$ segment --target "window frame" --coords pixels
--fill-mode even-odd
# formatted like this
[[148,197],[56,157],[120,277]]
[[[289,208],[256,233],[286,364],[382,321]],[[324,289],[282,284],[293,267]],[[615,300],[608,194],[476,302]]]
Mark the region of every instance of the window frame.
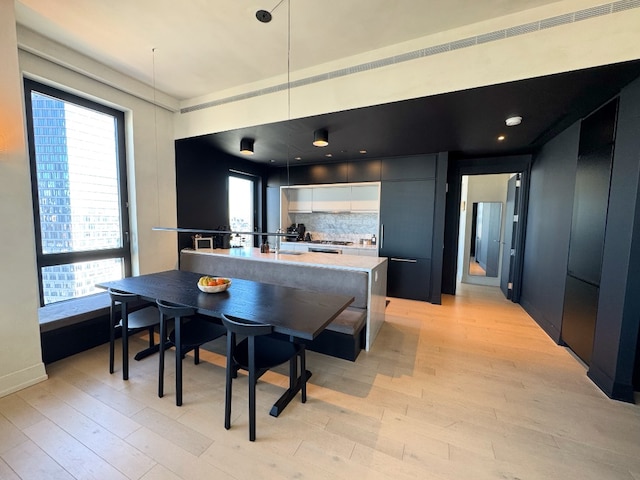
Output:
[[[229,192],[230,194],[229,178],[234,177],[251,181],[253,185],[252,200],[253,210],[252,214],[253,218],[254,231],[261,230],[261,225],[259,215],[259,207],[260,177],[254,174],[234,169],[229,169],[227,177],[227,202],[230,202]],[[252,237],[252,246],[256,248],[258,238],[255,234]],[[229,215],[229,205],[227,205],[227,215]],[[231,219],[229,217],[229,224]]]
[[[46,267],[99,260],[118,258],[123,260],[123,273],[125,277],[131,276],[131,258],[126,155],[125,126],[125,116],[124,112],[54,87],[24,77],[24,84],[25,112],[26,121],[34,221],[35,244],[40,307],[44,306],[44,291],[42,275],[42,269]],[[47,95],[65,102],[72,103],[114,117],[116,124],[116,143],[118,192],[120,203],[121,232],[122,246],[118,248],[91,250],[75,252],[44,254],[42,248],[42,237],[39,200],[33,114],[31,96],[33,91]]]

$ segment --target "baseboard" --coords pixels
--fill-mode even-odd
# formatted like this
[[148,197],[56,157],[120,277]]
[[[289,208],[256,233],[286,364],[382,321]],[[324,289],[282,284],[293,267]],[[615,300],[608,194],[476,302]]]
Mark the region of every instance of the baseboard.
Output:
[[40,362],[35,365],[6,375],[0,378],[0,397],[2,397],[18,391],[46,380],[48,376],[45,369],[44,363]]
[[552,323],[547,320],[534,306],[525,300],[521,298],[519,303],[525,311],[547,334],[556,344],[562,345],[561,334],[560,330]]
[[630,403],[634,403],[635,401],[634,389],[632,384],[625,384],[615,380],[608,376],[604,371],[593,365],[591,365],[587,373],[587,375],[609,398]]

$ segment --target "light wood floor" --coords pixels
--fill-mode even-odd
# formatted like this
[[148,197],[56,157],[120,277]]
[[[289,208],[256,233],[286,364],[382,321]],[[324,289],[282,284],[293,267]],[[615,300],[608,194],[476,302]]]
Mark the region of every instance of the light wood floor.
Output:
[[204,353],[205,361],[197,366],[185,360],[184,406],[176,407],[171,376],[167,381],[167,395],[161,399],[156,396],[157,356],[131,363],[130,380],[124,383],[119,372],[108,375],[108,349],[105,345],[48,366],[50,380],[0,399],[0,479],[257,479],[523,479],[640,480],[640,407],[607,399],[586,377],[584,367],[565,349],[554,344],[518,305],[505,300],[497,288],[463,285],[456,297],[444,297],[442,306],[392,298],[387,310],[387,320],[371,352],[363,352],[355,364],[309,352],[308,365],[313,372],[306,405],[294,400],[278,419],[268,416],[268,410],[286,382],[285,371],[265,375],[258,392],[257,442],[248,442],[246,384],[244,376],[235,383],[232,429],[223,429],[224,359],[216,353]]

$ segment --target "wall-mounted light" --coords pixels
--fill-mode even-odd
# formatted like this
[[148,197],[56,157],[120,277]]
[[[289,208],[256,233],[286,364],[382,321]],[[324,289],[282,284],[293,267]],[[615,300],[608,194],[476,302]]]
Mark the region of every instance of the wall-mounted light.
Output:
[[324,147],[328,145],[328,133],[326,129],[319,129],[314,131],[314,138],[313,145],[319,147]]
[[243,138],[241,139],[240,148],[240,153],[244,155],[253,155],[254,153],[254,140],[249,138]]

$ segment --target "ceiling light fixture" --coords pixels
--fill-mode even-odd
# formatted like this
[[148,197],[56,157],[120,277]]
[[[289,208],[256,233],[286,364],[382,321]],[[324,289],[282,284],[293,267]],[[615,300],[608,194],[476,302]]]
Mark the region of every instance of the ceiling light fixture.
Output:
[[508,117],[505,121],[506,125],[510,127],[519,125],[522,121],[522,117],[520,116],[510,116],[512,117]]
[[501,135],[497,137],[497,140],[500,141],[504,141],[506,137],[503,135]]
[[254,153],[254,140],[249,138],[242,138],[240,144],[240,153],[244,155],[253,155]]
[[328,141],[328,131],[325,129],[319,129],[314,131],[314,136],[313,145],[319,147],[325,147],[329,144]]

